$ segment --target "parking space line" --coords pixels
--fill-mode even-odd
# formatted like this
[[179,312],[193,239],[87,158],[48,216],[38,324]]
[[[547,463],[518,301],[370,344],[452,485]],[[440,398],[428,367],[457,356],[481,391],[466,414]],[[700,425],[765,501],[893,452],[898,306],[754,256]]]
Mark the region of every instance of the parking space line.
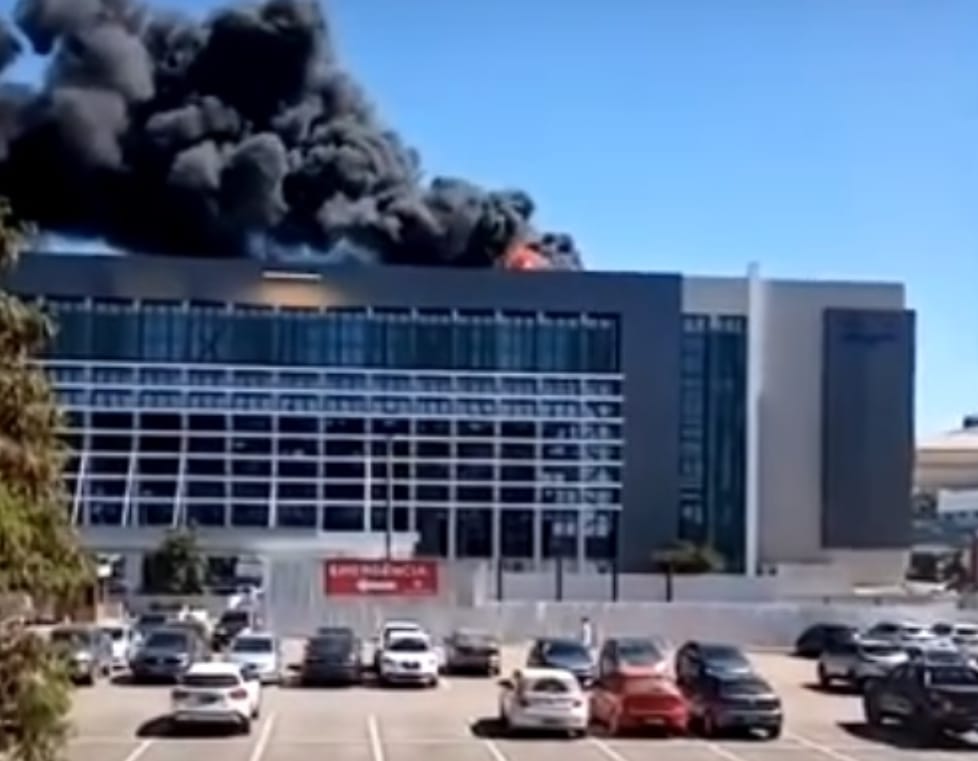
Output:
[[595,737],[589,737],[587,741],[607,758],[611,761],[627,761],[627,759],[621,754],[615,750],[602,740]]
[[153,744],[153,740],[144,740],[132,751],[125,757],[124,761],[137,761]]
[[[273,712],[267,719],[259,735],[258,739],[249,756],[249,761],[260,761],[270,741],[276,717]],[[131,761],[131,759],[126,760]]]
[[705,746],[708,750],[726,761],[748,761],[744,757],[730,750],[712,742],[706,742]]
[[368,716],[367,725],[371,754],[374,761],[385,761],[385,757],[377,717],[372,714]]
[[491,739],[483,739],[483,745],[494,761],[509,761],[508,759],[495,742]]
[[859,761],[856,757],[841,752],[833,748],[809,739],[794,732],[788,734],[788,738],[794,741],[808,749],[822,754],[837,761]]

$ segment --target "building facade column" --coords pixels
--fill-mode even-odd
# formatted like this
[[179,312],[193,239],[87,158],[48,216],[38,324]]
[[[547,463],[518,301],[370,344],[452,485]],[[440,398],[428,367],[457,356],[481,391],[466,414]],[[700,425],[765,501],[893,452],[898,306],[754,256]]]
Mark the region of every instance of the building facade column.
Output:
[[747,347],[746,408],[746,428],[744,546],[745,573],[748,577],[759,574],[759,555],[760,505],[762,469],[760,441],[762,434],[761,408],[763,399],[766,320],[765,287],[757,263],[752,263],[748,270]]

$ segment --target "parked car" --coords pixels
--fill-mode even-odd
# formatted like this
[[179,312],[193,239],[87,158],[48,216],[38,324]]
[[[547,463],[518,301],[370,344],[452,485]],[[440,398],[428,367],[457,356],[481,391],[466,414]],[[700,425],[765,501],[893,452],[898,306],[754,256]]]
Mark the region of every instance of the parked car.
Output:
[[77,684],[93,685],[101,678],[107,677],[111,674],[112,662],[112,650],[110,638],[98,627],[83,625],[57,626],[51,631],[50,642],[66,662],[70,678]]
[[933,642],[936,638],[928,626],[914,622],[908,621],[881,621],[871,627],[865,634],[865,639],[893,642],[905,646]]
[[463,673],[476,672],[491,676],[498,676],[500,667],[500,647],[497,638],[488,632],[470,629],[458,629],[445,639],[445,661],[444,668],[447,673]]
[[685,694],[689,703],[690,725],[694,730],[706,737],[713,737],[725,732],[737,730],[750,731],[761,730],[770,738],[780,737],[783,724],[783,712],[781,700],[768,683],[757,674],[717,673],[707,673],[687,686]]
[[379,673],[380,669],[380,662],[381,654],[387,644],[390,637],[397,634],[404,633],[413,633],[427,636],[423,627],[417,622],[409,620],[388,620],[382,624],[373,642],[373,660],[374,670]]
[[672,733],[682,734],[687,731],[689,716],[687,701],[675,683],[667,677],[653,673],[645,674],[616,670],[600,675],[591,694],[590,702],[592,721],[604,726],[612,736],[624,730],[637,729],[653,726],[663,728]]
[[381,652],[378,676],[381,683],[386,685],[399,684],[412,684],[431,687],[436,687],[439,682],[440,661],[430,637],[424,632],[396,632],[388,635],[385,646]]
[[178,725],[199,724],[229,724],[237,727],[244,734],[250,733],[251,722],[259,717],[261,708],[261,684],[255,673],[241,669],[239,665],[228,662],[195,663],[182,676],[178,685],[171,691],[171,720]]
[[174,681],[179,680],[188,669],[196,663],[208,659],[205,645],[191,628],[166,626],[150,631],[130,662],[130,670],[133,681],[154,681],[159,680]]
[[306,643],[298,677],[301,684],[308,686],[339,683],[346,684],[358,683],[362,677],[361,644],[352,629],[346,628],[331,627],[320,629],[317,635],[309,639]]
[[121,622],[102,622],[99,626],[111,642],[111,664],[113,669],[121,670],[128,667],[129,661],[134,652],[136,644],[136,636],[134,631],[128,624]]
[[246,630],[235,637],[231,642],[228,649],[227,660],[240,666],[251,670],[255,673],[262,684],[278,683],[281,678],[282,670],[281,643],[273,634],[262,632],[251,632]]
[[720,676],[725,675],[749,676],[754,670],[752,664],[740,649],[731,645],[693,641],[683,645],[676,654],[675,665],[677,682],[683,689],[708,675]]
[[580,640],[565,638],[540,638],[533,643],[528,654],[526,665],[531,668],[555,669],[569,672],[574,675],[582,686],[587,687],[594,682],[596,675],[596,666],[590,649]]
[[797,656],[814,659],[820,657],[827,646],[839,642],[850,642],[855,638],[857,631],[856,627],[844,624],[832,623],[819,623],[806,628],[796,641],[794,651]]
[[890,719],[896,721],[922,744],[932,744],[944,733],[963,734],[978,728],[978,671],[967,665],[940,665],[929,663],[923,659],[916,659],[896,668],[883,679],[870,681],[864,694],[863,706],[867,724],[878,728]]
[[498,713],[500,727],[503,731],[512,732],[524,730],[555,731],[578,737],[586,735],[590,717],[589,703],[575,675],[563,669],[527,667],[514,672],[512,678],[499,680],[500,689]]
[[245,630],[258,628],[257,613],[247,608],[236,608],[223,611],[213,629],[211,644],[215,650],[222,650],[239,634]]
[[951,640],[958,647],[972,656],[978,656],[978,625],[970,623],[955,623],[952,628]]
[[821,655],[817,668],[818,685],[827,689],[840,682],[848,686],[861,689],[868,679],[881,677],[907,660],[908,656],[907,652],[894,642],[859,639],[847,642],[840,641],[829,644]]
[[652,638],[632,637],[606,639],[602,645],[598,657],[598,678],[614,676],[664,676],[668,674],[669,665],[663,645]]

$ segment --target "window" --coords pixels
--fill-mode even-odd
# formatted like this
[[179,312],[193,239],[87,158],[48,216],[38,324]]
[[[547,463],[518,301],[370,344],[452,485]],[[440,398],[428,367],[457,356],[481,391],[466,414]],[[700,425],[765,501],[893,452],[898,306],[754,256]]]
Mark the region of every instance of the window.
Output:
[[432,557],[446,557],[448,553],[448,512],[446,508],[419,507],[416,512],[416,530],[419,536],[417,548],[418,555]]
[[456,553],[458,557],[465,557],[483,558],[492,556],[492,524],[493,510],[486,508],[481,509],[459,509],[456,514]]
[[501,529],[500,535],[501,541],[500,553],[503,558],[532,558],[534,554],[534,511],[527,509],[502,509],[500,513]]

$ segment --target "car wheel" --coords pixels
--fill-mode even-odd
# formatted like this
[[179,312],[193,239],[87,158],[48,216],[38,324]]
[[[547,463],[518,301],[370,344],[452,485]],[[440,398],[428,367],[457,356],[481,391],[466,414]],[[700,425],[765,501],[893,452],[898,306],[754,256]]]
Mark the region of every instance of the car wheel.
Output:
[[251,720],[246,718],[242,720],[240,727],[240,733],[244,735],[250,735],[251,731]]
[[940,737],[940,729],[934,724],[921,716],[913,723],[912,728],[914,739],[918,747],[925,748],[934,746]]
[[821,688],[826,689],[831,686],[831,680],[826,671],[823,665],[820,662],[817,668],[817,675],[818,683]]
[[587,733],[585,729],[573,729],[575,730],[570,730],[568,734],[571,739],[580,739],[585,737]]
[[620,732],[620,715],[616,712],[608,716],[606,723],[606,731],[611,736],[617,736]]
[[873,698],[867,697],[864,700],[864,712],[867,723],[870,727],[877,728],[881,727],[883,723],[883,717],[878,708]]
[[701,732],[704,737],[709,738],[715,737],[717,733],[717,729],[714,718],[710,712],[706,712],[702,717]]
[[781,736],[782,732],[782,725],[779,724],[771,728],[768,732],[768,738],[774,740],[772,739],[777,739]]

